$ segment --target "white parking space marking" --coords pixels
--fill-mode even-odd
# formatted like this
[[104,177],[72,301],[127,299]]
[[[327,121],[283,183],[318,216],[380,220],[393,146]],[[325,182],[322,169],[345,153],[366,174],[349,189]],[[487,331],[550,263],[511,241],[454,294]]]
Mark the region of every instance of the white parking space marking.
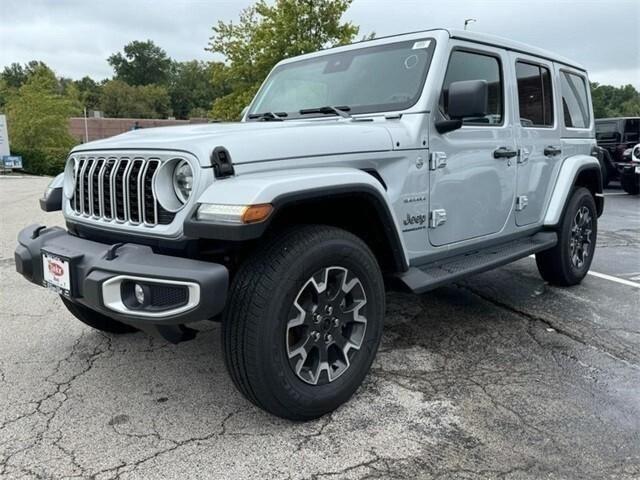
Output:
[[[589,271],[588,274],[593,276],[611,281],[636,288],[640,289],[640,283],[638,283],[610,275],[598,272],[593,271]],[[529,255],[529,258],[535,258],[535,254],[531,254],[533,255]],[[640,277],[633,277],[632,280],[640,279]]]
[[623,279],[613,276],[593,271],[589,271],[588,274],[596,277],[601,278],[608,280],[625,285],[640,289],[640,283],[633,282],[629,280]]

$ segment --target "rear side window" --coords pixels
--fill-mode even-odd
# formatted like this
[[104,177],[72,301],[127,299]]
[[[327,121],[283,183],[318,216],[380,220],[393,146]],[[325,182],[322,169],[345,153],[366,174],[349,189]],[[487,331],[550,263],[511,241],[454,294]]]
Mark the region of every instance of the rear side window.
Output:
[[503,115],[503,84],[501,72],[501,66],[499,60],[494,56],[459,50],[454,50],[451,54],[440,100],[440,108],[443,113],[448,114],[446,108],[450,83],[459,81],[476,80],[486,80],[488,84],[488,115],[480,118],[464,119],[464,125],[494,125],[502,123]]
[[563,70],[560,75],[561,81],[562,101],[564,117],[564,122],[566,127],[581,128],[588,128],[590,119],[587,97],[586,83],[584,77]]
[[628,119],[625,121],[624,136],[624,142],[636,142],[640,141],[640,119]]
[[516,70],[518,94],[520,117],[520,122],[523,127],[549,127],[553,125],[553,97],[550,70],[546,67],[520,61],[516,63]]

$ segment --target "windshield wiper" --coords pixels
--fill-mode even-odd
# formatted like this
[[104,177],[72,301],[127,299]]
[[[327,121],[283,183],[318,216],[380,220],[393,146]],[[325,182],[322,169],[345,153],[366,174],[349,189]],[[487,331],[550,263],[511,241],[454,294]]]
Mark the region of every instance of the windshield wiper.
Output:
[[324,106],[315,108],[303,109],[298,112],[302,115],[322,113],[320,114],[333,114],[338,115],[344,118],[351,118],[351,114],[346,113],[352,109],[348,106]]
[[259,119],[263,121],[284,121],[283,117],[287,117],[289,115],[285,112],[280,112],[276,113],[272,112],[264,112],[260,113],[249,114],[247,118],[250,119]]

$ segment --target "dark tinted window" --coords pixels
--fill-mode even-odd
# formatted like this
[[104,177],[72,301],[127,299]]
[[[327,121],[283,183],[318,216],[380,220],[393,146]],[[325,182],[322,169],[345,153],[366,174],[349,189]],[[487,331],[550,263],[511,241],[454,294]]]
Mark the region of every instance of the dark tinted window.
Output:
[[463,120],[465,124],[478,124],[482,125],[501,124],[503,115],[503,89],[500,62],[496,57],[463,51],[452,51],[440,99],[440,107],[442,112],[446,114],[446,109],[449,85],[453,82],[471,80],[486,80],[488,84],[489,105],[488,114],[482,118],[468,119]]
[[553,98],[550,72],[548,68],[541,66],[523,62],[516,62],[516,70],[520,117],[521,125],[525,127],[542,126],[553,126]]
[[585,79],[578,75],[567,72],[561,72],[561,82],[562,100],[565,126],[576,128],[588,128],[590,119]]
[[619,141],[620,135],[618,129],[618,123],[615,121],[596,121],[596,141]]
[[638,142],[640,138],[640,119],[625,119],[624,136],[624,141],[629,142]]

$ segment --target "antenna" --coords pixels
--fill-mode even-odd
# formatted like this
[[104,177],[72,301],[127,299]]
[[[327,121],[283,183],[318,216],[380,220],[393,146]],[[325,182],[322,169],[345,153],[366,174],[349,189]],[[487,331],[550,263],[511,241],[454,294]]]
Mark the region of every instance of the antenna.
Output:
[[464,30],[467,30],[467,26],[472,23],[475,23],[477,20],[473,18],[467,18],[469,19],[465,19],[464,24]]

